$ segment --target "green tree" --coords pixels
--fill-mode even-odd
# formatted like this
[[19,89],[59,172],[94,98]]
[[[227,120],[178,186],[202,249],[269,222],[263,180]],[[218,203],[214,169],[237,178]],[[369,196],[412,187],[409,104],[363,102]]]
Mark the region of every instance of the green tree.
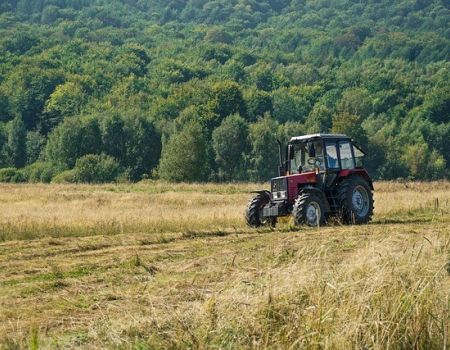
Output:
[[121,118],[119,114],[114,113],[103,116],[100,120],[100,126],[102,142],[102,149],[104,153],[111,156],[123,164],[125,163],[127,157],[126,152],[126,147],[127,137],[125,129],[125,123],[122,117]]
[[239,180],[243,180],[245,176],[244,172],[245,166],[245,157],[249,150],[249,130],[248,125],[244,119],[238,115],[232,115],[223,120],[222,124],[212,132],[212,144],[215,155],[215,159],[219,169],[219,178],[225,181]]
[[6,148],[7,150],[7,158],[9,159],[9,163],[15,167],[18,168],[25,166],[27,157],[26,152],[26,128],[24,123],[21,117],[15,117],[12,121],[8,123],[8,136]]
[[450,87],[444,88],[436,88],[431,91],[426,95],[422,108],[424,117],[435,123],[450,123]]
[[40,156],[43,149],[45,145],[46,140],[44,136],[37,131],[31,131],[26,133],[26,152],[27,164],[30,164],[36,162]]
[[125,122],[125,158],[123,162],[123,165],[126,169],[129,179],[135,181],[142,179],[143,174],[150,175],[151,172],[157,165],[161,155],[161,137],[155,128],[152,122],[141,116],[132,114],[124,118]]
[[275,86],[275,79],[272,72],[267,68],[260,68],[255,72],[254,77],[255,84],[258,90],[269,92],[273,90]]
[[277,175],[278,163],[278,157],[277,136],[279,124],[269,117],[265,117],[257,122],[250,125],[250,137],[252,150],[251,155],[251,169],[249,170],[251,181],[266,181]]
[[278,122],[283,123],[287,121],[291,121],[304,122],[306,119],[311,109],[311,103],[298,87],[292,87],[290,88],[284,87],[272,92],[273,99],[273,116]]
[[52,129],[62,121],[66,117],[76,115],[80,113],[81,109],[85,104],[87,100],[87,97],[80,85],[74,82],[67,82],[57,86],[53,93],[51,94],[46,102],[44,111],[46,115],[41,119],[45,119],[41,122],[44,133]]
[[249,121],[256,121],[260,117],[267,113],[272,114],[273,112],[273,103],[271,95],[267,92],[258,90],[252,90],[247,93],[246,97],[247,113]]
[[45,154],[47,159],[66,168],[73,168],[77,159],[86,154],[100,154],[102,149],[101,135],[99,125],[97,119],[91,117],[89,118],[69,118],[55,128],[49,137],[45,149]]
[[211,27],[207,32],[205,36],[205,40],[214,43],[218,43],[231,44],[233,40],[232,36],[225,30],[223,28],[217,27]]
[[8,98],[7,94],[3,91],[1,84],[0,86],[0,122],[5,121],[7,121],[11,119],[9,113]]
[[427,144],[423,141],[407,146],[404,151],[402,159],[410,170],[410,174],[414,179],[425,180],[433,180],[441,178],[445,176],[446,164],[444,158],[435,150],[430,150]]
[[332,132],[337,133],[344,134],[351,137],[361,145],[367,147],[368,141],[367,135],[361,124],[361,120],[359,116],[350,114],[345,112],[337,114],[333,117],[333,121]]
[[62,83],[62,75],[55,71],[26,66],[19,66],[7,80],[6,85],[11,92],[9,98],[9,106],[11,114],[22,117],[27,129],[34,129],[40,122],[46,101],[54,90],[56,86]]
[[220,116],[219,125],[221,120],[227,116],[236,113],[240,113],[241,115],[245,115],[245,104],[240,86],[236,82],[230,81],[223,81],[225,82],[216,83],[212,88],[213,98],[211,102],[213,107],[214,112]]
[[7,152],[6,148],[8,137],[6,128],[4,123],[0,122],[0,168],[2,168],[6,166],[8,166]]
[[367,118],[372,112],[372,106],[371,97],[366,89],[360,88],[353,89],[348,89],[343,92],[342,97],[338,105],[338,110],[342,113],[347,113],[359,116],[363,119]]
[[326,106],[320,103],[316,103],[306,119],[305,124],[306,128],[309,133],[321,133],[319,132],[325,133],[329,131],[332,127],[332,111]]
[[209,176],[209,154],[208,149],[209,145],[205,129],[199,123],[193,122],[186,125],[180,133],[173,135],[165,146],[163,150],[162,156],[159,167],[159,174],[161,178],[168,181],[183,182],[187,182],[206,181]]

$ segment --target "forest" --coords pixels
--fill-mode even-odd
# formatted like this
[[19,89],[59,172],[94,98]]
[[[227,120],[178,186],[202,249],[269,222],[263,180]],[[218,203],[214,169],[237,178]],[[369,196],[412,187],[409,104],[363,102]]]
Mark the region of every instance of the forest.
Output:
[[276,175],[278,159],[277,138],[285,142],[292,136],[320,132],[346,133],[354,138],[369,154],[364,164],[375,179],[400,179],[434,180],[450,177],[450,3],[445,0],[257,0],[2,0],[0,4],[0,182],[105,182],[156,179],[179,182],[264,181]]

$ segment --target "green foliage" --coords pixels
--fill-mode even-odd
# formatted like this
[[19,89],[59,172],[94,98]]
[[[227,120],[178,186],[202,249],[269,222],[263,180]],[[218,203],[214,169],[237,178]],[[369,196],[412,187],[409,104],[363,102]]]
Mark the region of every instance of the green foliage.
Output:
[[9,162],[13,166],[18,168],[23,167],[26,163],[27,156],[26,151],[26,130],[25,123],[23,122],[21,117],[17,117],[8,124],[8,135],[6,147],[6,155]]
[[257,120],[258,118],[263,116],[267,113],[272,114],[273,110],[273,103],[271,95],[267,92],[258,90],[251,90],[246,97],[248,119],[253,122]]
[[[277,90],[272,93],[273,101],[273,117],[279,122],[283,123],[290,121],[304,122],[311,109],[311,105],[313,101],[308,99],[308,97],[303,94],[300,88],[296,87],[292,87],[288,88],[284,87]],[[316,115],[312,118],[316,120]]]
[[27,127],[28,128],[35,128],[40,122],[46,101],[52,93],[57,85],[62,82],[62,78],[61,74],[53,70],[47,70],[27,65],[23,65],[13,72],[9,77],[5,84],[11,93],[8,99],[10,114],[12,115],[21,116]]
[[73,168],[72,170],[66,170],[56,175],[52,178],[51,183],[62,184],[72,183],[76,183],[76,178],[75,176],[76,172]]
[[369,93],[366,89],[360,88],[354,89],[348,89],[343,92],[342,97],[337,106],[338,110],[342,113],[346,113],[359,116],[364,119],[370,116],[372,112],[372,99]]
[[250,179],[254,181],[266,181],[277,174],[278,158],[277,137],[279,125],[272,119],[267,116],[250,126],[250,136],[252,148],[251,158],[252,164],[250,172]]
[[215,129],[212,135],[212,144],[215,155],[215,160],[218,166],[219,174],[219,178],[224,181],[241,180],[245,179],[245,157],[248,153],[249,149],[249,130],[248,125],[244,119],[238,115],[233,115],[226,118],[219,127]]
[[238,113],[245,114],[245,104],[241,90],[238,84],[229,80],[224,82],[218,83],[213,86],[213,98],[212,103],[214,107],[214,110],[222,119],[234,113]]
[[30,164],[36,162],[40,156],[41,153],[45,145],[46,139],[46,138],[37,131],[29,131],[26,135],[26,154],[27,164]]
[[[119,159],[120,163],[127,171],[130,180],[136,181],[141,179],[143,175],[149,176],[158,163],[161,155],[161,151],[162,147],[161,142],[161,138],[154,126],[152,122],[143,117],[131,115],[125,119],[124,129],[125,137],[124,153],[125,157]],[[113,142],[114,138],[109,142]]]
[[361,124],[361,120],[359,116],[350,114],[347,112],[343,112],[338,114],[333,117],[333,121],[332,132],[340,134],[344,134],[350,136],[362,146],[367,146],[368,142],[365,130],[363,129]]
[[101,135],[98,120],[93,118],[77,118],[67,118],[63,123],[59,125],[49,137],[45,150],[46,158],[52,162],[67,168],[73,168],[77,159],[87,154],[100,153],[102,148]]
[[7,132],[6,128],[4,124],[0,122],[0,168],[4,167],[8,165],[7,155],[6,152],[7,136]]
[[9,112],[8,97],[6,93],[0,87],[0,122],[4,121],[8,121],[10,119]]
[[103,148],[103,150],[105,153],[122,162],[126,159],[126,144],[127,140],[124,120],[117,114],[111,114],[103,117],[100,121],[100,125]]
[[72,82],[67,82],[57,86],[53,93],[49,97],[46,103],[45,108],[46,120],[44,128],[46,130],[50,130],[57,125],[67,116],[71,116],[79,114],[83,106],[86,102],[87,97],[82,88],[79,84]]
[[254,79],[257,89],[268,92],[272,91],[274,89],[276,82],[274,77],[272,73],[269,69],[264,67],[265,68],[260,68],[255,72]]
[[[261,151],[269,136],[266,132],[251,137],[253,153],[243,148],[244,170],[232,170],[210,149],[209,142],[217,128],[216,135],[225,134],[227,117],[237,113],[248,123],[251,130],[260,128],[260,119],[267,115],[277,124],[284,140],[299,133],[339,131],[350,134],[366,147],[369,157],[366,164],[375,177],[386,178],[408,177],[431,178],[448,176],[450,160],[450,112],[449,11],[442,1],[361,1],[340,0],[336,2],[284,0],[238,1],[165,1],[4,0],[0,4],[0,167],[19,167],[45,160],[67,169],[74,167],[77,160],[87,154],[107,154],[116,159],[132,181],[150,175],[160,161],[162,144],[167,145],[189,125],[196,123],[204,129],[207,147],[194,157],[199,159],[205,151],[208,167],[204,179],[232,179],[251,173],[253,178],[268,178],[268,172],[262,164],[277,149]],[[433,163],[432,175],[422,176],[419,164],[414,165],[411,154],[418,147],[427,154],[424,161]],[[276,175],[275,158],[267,165],[272,175]],[[259,168],[266,173],[256,177]]]
[[103,183],[115,181],[121,172],[121,168],[118,162],[110,156],[103,154],[98,155],[94,154],[89,154],[77,159],[74,169],[74,181],[80,183]]
[[168,181],[183,182],[193,182],[206,181],[210,175],[209,162],[208,141],[206,135],[206,131],[198,122],[191,122],[185,126],[181,132],[172,136],[165,146],[159,166],[159,176],[163,179]]
[[332,127],[332,111],[326,106],[320,103],[316,103],[307,118],[305,124],[309,133],[328,132]]
[[432,90],[427,94],[425,96],[424,102],[422,108],[424,117],[435,123],[450,123],[450,89],[448,86],[445,88],[436,88]]
[[26,178],[20,169],[14,168],[3,168],[1,169],[0,170],[0,182],[11,183],[18,183],[25,182]]
[[407,147],[403,155],[402,159],[407,167],[409,168],[411,176],[415,179],[426,180],[435,180],[445,176],[446,163],[443,157],[435,150],[430,151],[426,143],[422,142],[411,145]]
[[36,183],[40,182],[45,183],[50,183],[53,177],[57,175],[61,170],[59,167],[49,162],[38,161],[34,163],[27,166],[23,169],[23,173],[28,182]]

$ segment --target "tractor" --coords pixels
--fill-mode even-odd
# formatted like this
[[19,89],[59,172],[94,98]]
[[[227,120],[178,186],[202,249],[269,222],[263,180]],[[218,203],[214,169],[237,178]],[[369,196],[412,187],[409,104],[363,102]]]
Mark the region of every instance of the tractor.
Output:
[[292,216],[296,225],[320,226],[326,223],[330,218],[335,217],[344,224],[364,224],[370,222],[373,212],[373,183],[368,173],[362,165],[362,160],[366,154],[356,142],[346,135],[340,134],[313,134],[296,137],[292,137],[285,148],[284,157],[282,144],[278,140],[279,156],[279,176],[271,180],[271,191],[264,190],[254,191],[255,195],[248,204],[245,215],[247,223],[250,227],[275,226],[279,217]]

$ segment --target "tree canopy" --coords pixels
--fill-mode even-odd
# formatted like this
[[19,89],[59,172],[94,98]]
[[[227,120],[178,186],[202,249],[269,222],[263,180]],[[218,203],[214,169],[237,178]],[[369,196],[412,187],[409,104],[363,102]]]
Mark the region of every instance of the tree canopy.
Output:
[[33,174],[31,181],[46,168],[45,179],[81,165],[116,164],[117,176],[134,181],[147,177],[160,177],[175,181],[204,181],[265,180],[277,174],[277,138],[286,139],[299,133],[340,131],[354,137],[369,154],[366,164],[374,178],[389,179],[404,177],[419,179],[436,179],[450,176],[450,71],[450,7],[447,0],[370,0],[366,1],[260,0],[180,0],[172,1],[150,0],[2,0],[0,7],[0,168],[24,170],[21,176],[4,176],[9,179],[26,179],[28,174]]

